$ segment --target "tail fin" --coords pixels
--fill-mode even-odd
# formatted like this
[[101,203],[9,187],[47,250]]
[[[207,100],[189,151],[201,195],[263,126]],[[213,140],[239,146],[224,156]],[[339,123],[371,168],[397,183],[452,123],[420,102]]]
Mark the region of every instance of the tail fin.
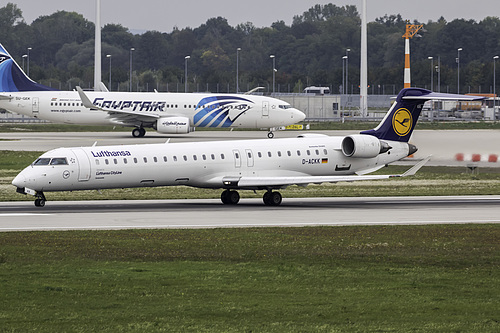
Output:
[[380,124],[374,129],[361,132],[361,134],[365,134],[374,136],[380,139],[395,141],[408,142],[414,129],[421,112],[424,103],[428,100],[482,100],[484,97],[465,95],[438,93],[432,92],[428,90],[419,88],[404,88],[398,95],[395,102]]
[[0,43],[0,92],[7,92],[30,91],[40,91],[57,90],[37,83],[32,80],[25,74],[3,46]]

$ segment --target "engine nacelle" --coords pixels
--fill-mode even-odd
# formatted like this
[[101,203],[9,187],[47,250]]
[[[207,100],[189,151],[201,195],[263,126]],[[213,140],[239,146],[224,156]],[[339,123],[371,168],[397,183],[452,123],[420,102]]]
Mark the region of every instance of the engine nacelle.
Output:
[[361,134],[357,135],[353,135],[347,136],[343,139],[341,147],[344,155],[348,157],[361,158],[371,158],[375,157],[381,153],[387,152],[391,148],[386,142],[382,142],[377,138],[370,135],[366,135]]
[[188,118],[184,117],[164,117],[157,120],[156,127],[157,132],[163,134],[185,134],[190,132],[190,122]]

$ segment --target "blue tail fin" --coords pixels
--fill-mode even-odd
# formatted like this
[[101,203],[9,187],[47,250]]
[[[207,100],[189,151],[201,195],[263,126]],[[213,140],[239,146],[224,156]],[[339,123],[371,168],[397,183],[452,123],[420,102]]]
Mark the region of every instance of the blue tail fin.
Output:
[[7,92],[30,91],[40,91],[57,90],[52,88],[39,84],[33,81],[28,77],[25,74],[14,60],[2,45],[0,43],[0,92]]
[[484,97],[464,95],[437,93],[425,89],[417,88],[404,88],[398,95],[395,102],[380,124],[374,129],[361,132],[361,134],[366,134],[374,136],[380,139],[395,141],[408,142],[414,129],[421,112],[424,103],[428,100],[482,100]]

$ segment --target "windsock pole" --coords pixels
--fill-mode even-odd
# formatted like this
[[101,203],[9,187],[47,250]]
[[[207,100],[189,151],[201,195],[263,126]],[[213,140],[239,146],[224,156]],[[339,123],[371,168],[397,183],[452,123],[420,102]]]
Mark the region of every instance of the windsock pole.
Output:
[[411,81],[410,62],[410,45],[409,38],[405,38],[405,59],[404,78],[404,88],[410,88],[411,86]]
[[410,21],[407,21],[406,28],[406,33],[401,37],[405,38],[405,57],[404,80],[404,88],[410,88],[411,86],[410,60],[410,38],[411,38],[424,26],[422,25],[414,25],[407,23]]

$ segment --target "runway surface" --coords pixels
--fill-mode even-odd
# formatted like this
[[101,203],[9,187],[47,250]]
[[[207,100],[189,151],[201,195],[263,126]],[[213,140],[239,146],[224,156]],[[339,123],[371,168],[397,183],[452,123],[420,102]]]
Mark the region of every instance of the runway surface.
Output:
[[500,196],[460,196],[458,197],[389,197],[367,198],[285,198],[282,205],[277,207],[265,207],[260,199],[242,199],[239,205],[232,206],[222,205],[218,199],[188,200],[108,201],[48,202],[44,208],[35,208],[32,202],[0,202],[0,231],[61,230],[95,230],[170,228],[214,228],[237,227],[290,227],[313,226],[390,225],[444,224],[465,223],[500,223]]

